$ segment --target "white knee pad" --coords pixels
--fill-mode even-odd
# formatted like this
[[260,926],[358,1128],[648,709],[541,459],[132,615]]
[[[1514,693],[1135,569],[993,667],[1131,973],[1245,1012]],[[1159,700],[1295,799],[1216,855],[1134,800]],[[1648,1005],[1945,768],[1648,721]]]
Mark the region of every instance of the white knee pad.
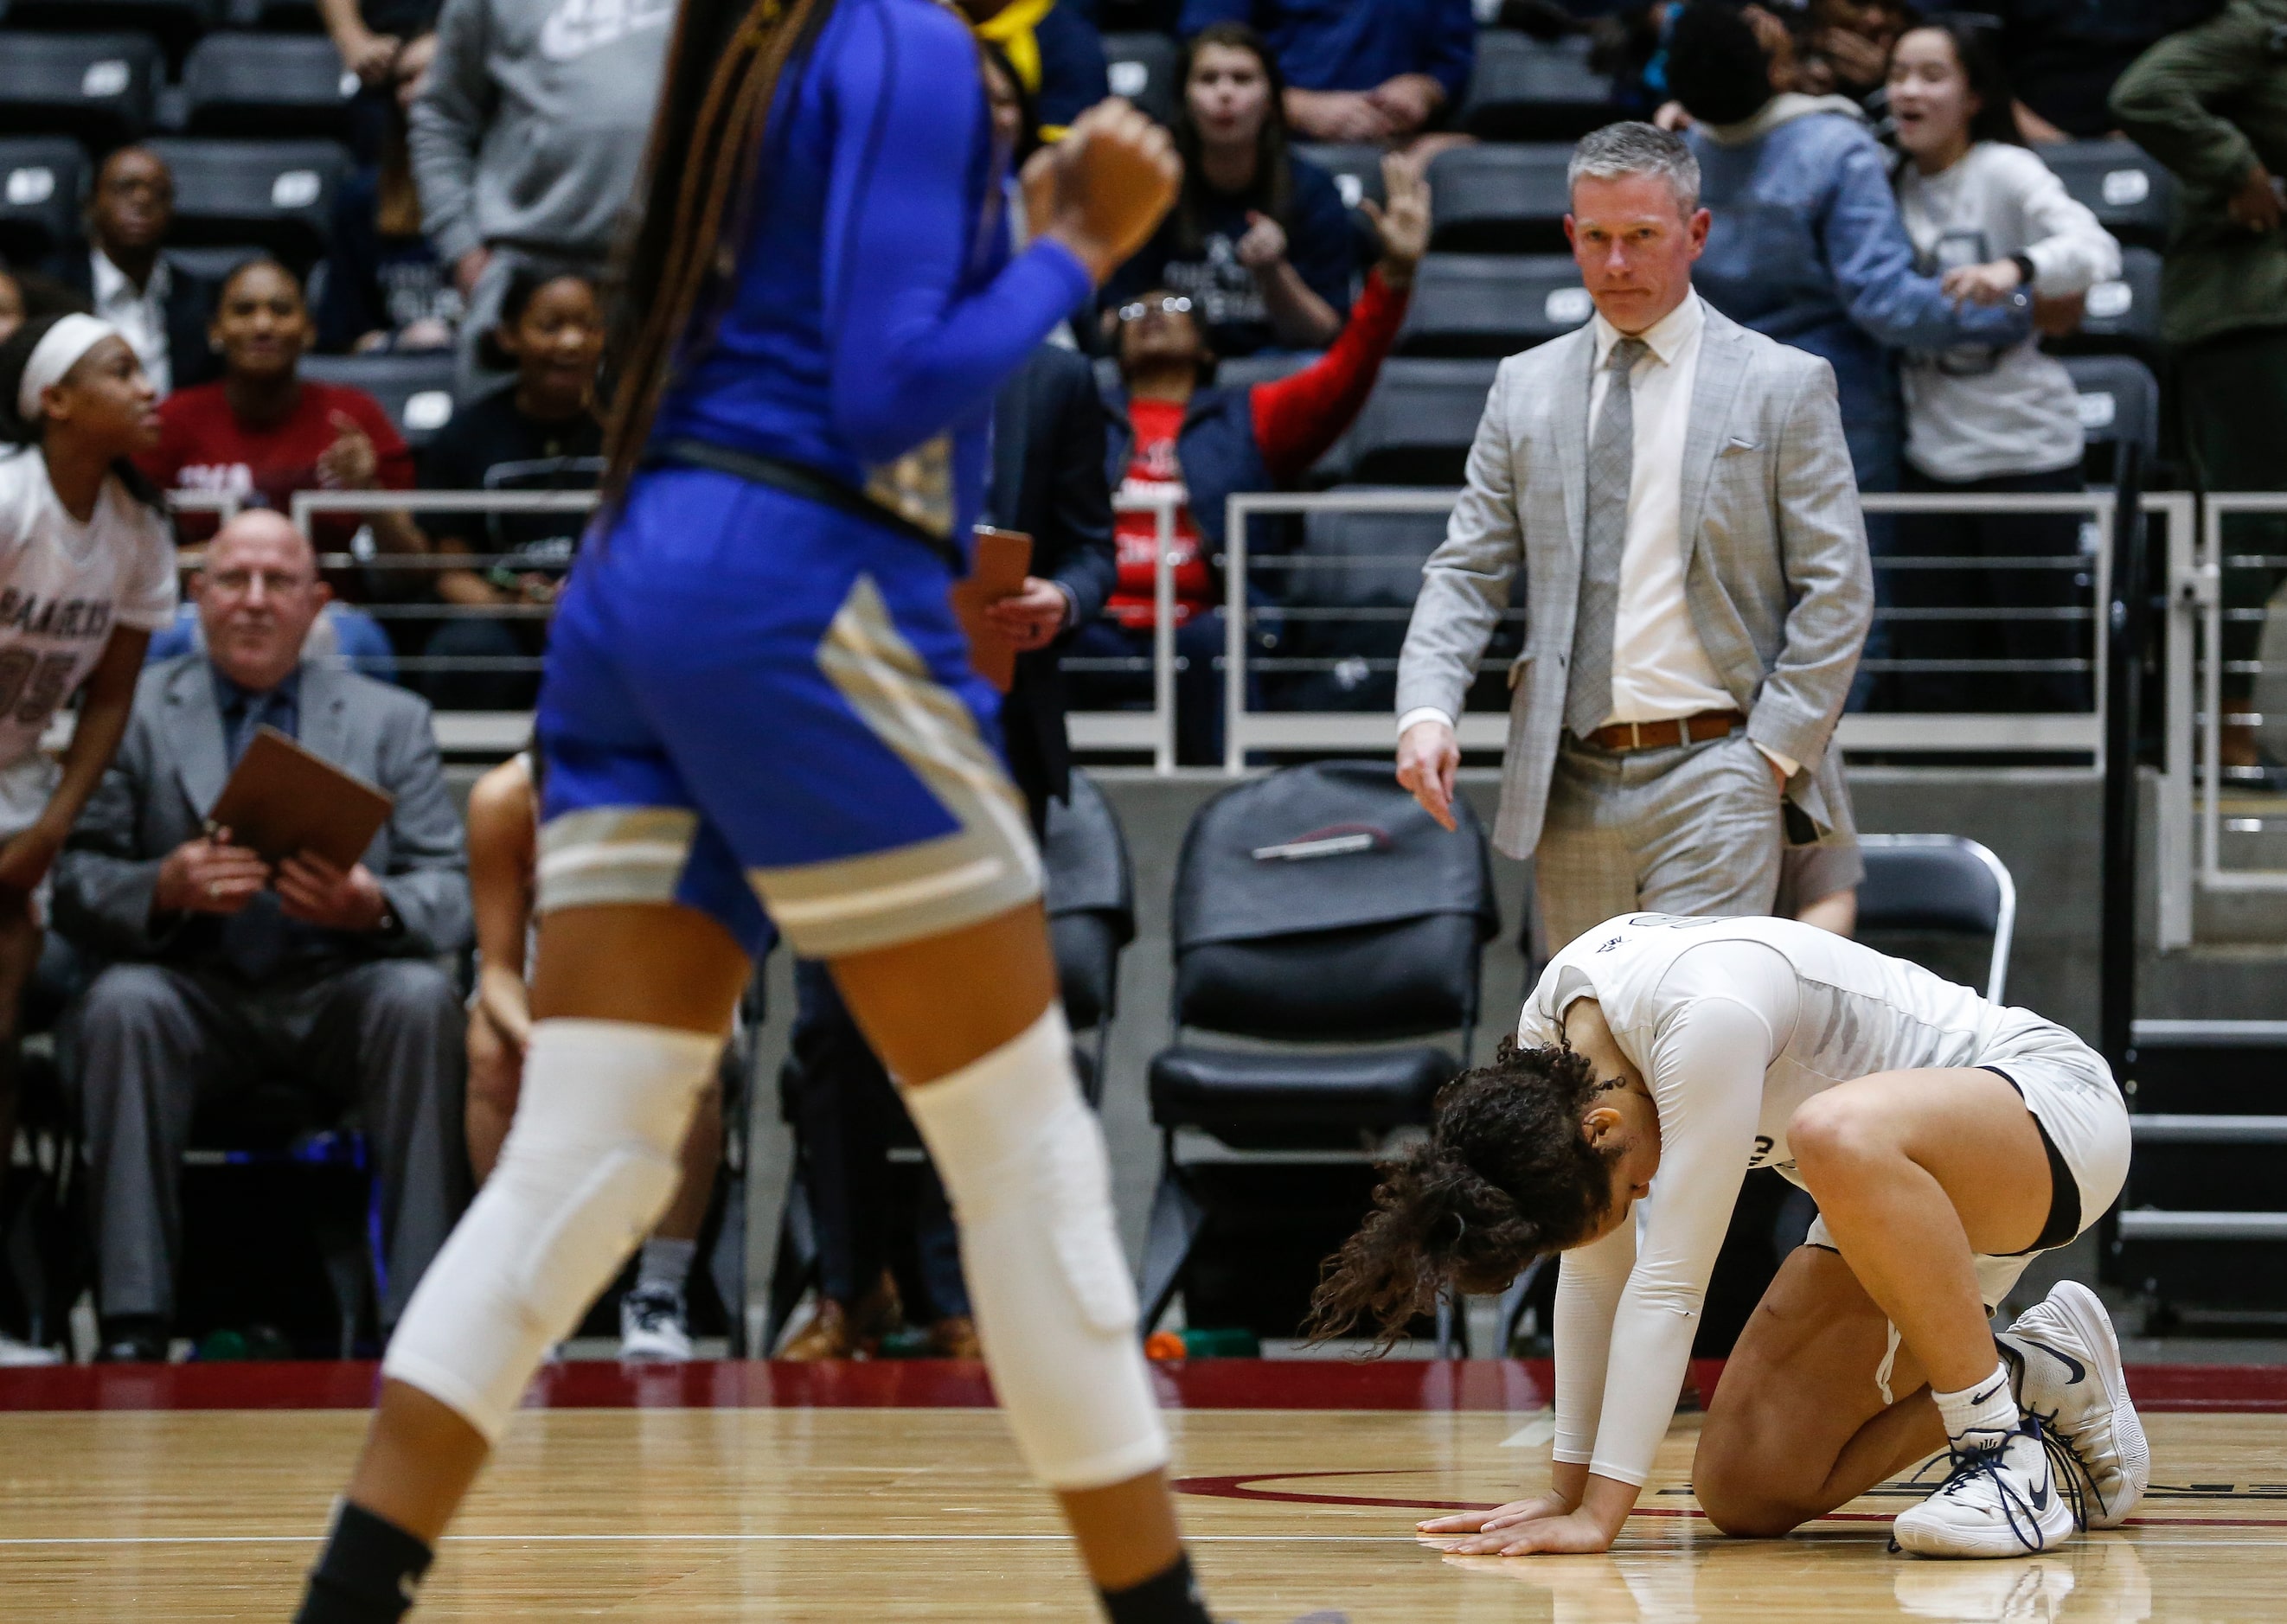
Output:
[[962,1260],[996,1393],[1028,1468],[1054,1488],[1080,1491],[1126,1481],[1167,1463],[1168,1447],[1136,1333],[1138,1311],[1134,1284],[1118,1242],[1104,1141],[1073,1076],[1069,1031],[1061,1010],[1052,1006],[1032,1029],[946,1078],[907,1091],[906,1100],[946,1184],[961,1228]]
[[497,1440],[547,1347],[566,1333],[664,1211],[677,1186],[680,1150],[697,1099],[712,1076],[723,1040],[675,1029],[616,1021],[550,1019],[534,1023],[518,1109],[495,1171],[417,1287],[386,1352],[383,1373],[428,1392],[467,1419],[489,1442]]

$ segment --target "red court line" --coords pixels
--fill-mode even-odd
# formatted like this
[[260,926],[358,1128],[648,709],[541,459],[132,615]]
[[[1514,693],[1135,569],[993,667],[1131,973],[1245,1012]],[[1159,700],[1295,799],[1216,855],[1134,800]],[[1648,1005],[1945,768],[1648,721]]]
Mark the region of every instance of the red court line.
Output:
[[[527,1397],[527,1405],[557,1408],[689,1407],[981,1407],[993,1401],[982,1365],[962,1361],[879,1360],[803,1364],[725,1360],[638,1368],[608,1361],[574,1361],[543,1369]],[[1161,1402],[1172,1408],[1523,1413],[1549,1403],[1554,1375],[1548,1360],[1383,1361],[1201,1360],[1154,1367]],[[357,1409],[371,1405],[379,1376],[372,1362],[301,1362],[63,1367],[0,1371],[0,1411],[269,1409]],[[2287,1413],[2287,1366],[2131,1366],[2129,1384],[2141,1408],[2153,1412]],[[1699,1392],[1712,1392],[1721,1365],[1695,1360],[1692,1381]]]

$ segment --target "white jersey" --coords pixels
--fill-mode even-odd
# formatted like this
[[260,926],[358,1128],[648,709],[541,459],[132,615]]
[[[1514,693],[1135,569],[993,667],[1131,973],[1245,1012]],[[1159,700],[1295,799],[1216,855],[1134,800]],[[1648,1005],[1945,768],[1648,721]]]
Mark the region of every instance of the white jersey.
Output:
[[65,509],[50,483],[44,457],[35,448],[0,457],[0,834],[17,832],[36,822],[54,788],[59,769],[39,748],[41,737],[58,710],[91,674],[116,626],[153,632],[171,622],[177,605],[175,548],[167,519],[133,498],[115,477],[104,480],[91,519],[82,524]]
[[1623,916],[1585,934],[1554,958],[1525,1004],[1517,1035],[1528,1047],[1561,1043],[1563,1013],[1579,997],[1595,998],[1621,1052],[1642,1073],[1660,1120],[1661,1163],[1634,1222],[1563,1257],[1555,1315],[1557,1460],[1589,1463],[1595,1474],[1640,1485],[1646,1479],[1679,1392],[1704,1294],[1746,1171],[1765,1164],[1794,1178],[1785,1129],[1805,1100],[1840,1083],[1888,1070],[1976,1065],[2035,1034],[2077,1045],[2077,1040],[2027,1011],[1995,1005],[1919,967],[1808,925],[1771,918],[1707,918],[1645,913]]

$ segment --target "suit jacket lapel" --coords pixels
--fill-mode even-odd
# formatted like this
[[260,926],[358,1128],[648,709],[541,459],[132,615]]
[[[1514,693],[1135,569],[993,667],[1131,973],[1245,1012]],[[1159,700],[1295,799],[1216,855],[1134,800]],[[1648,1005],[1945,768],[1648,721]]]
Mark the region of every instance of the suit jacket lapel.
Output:
[[1679,537],[1686,580],[1701,532],[1706,501],[1718,459],[1731,438],[1730,414],[1746,371],[1740,330],[1709,307],[1706,311],[1687,430],[1682,471]]
[[168,700],[174,717],[178,773],[194,816],[202,820],[218,798],[228,777],[229,766],[220,710],[216,698],[211,667],[203,658],[186,661],[169,685]]
[[1595,372],[1595,343],[1593,324],[1581,327],[1571,341],[1577,346],[1567,362],[1567,374],[1557,398],[1563,403],[1552,412],[1567,524],[1569,557],[1577,565],[1584,554],[1587,491],[1586,457],[1588,435],[1588,410]]
[[312,663],[304,665],[299,706],[299,742],[304,748],[330,762],[347,768],[348,730],[344,673],[328,665]]
[[1028,366],[1020,369],[999,396],[993,421],[994,475],[990,493],[991,522],[1001,528],[1021,529],[1025,503],[1025,475],[1027,465],[1035,370]]

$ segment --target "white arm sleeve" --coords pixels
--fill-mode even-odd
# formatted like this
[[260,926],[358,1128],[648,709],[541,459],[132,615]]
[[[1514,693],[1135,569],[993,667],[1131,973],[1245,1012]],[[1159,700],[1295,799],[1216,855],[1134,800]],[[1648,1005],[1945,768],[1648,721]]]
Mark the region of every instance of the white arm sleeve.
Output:
[[2038,272],[2033,292],[2050,296],[2084,293],[2095,284],[2121,275],[2121,246],[2101,224],[2091,209],[2069,195],[2061,180],[2030,151],[2023,151],[2017,179],[2022,187],[2021,204],[2030,243],[2025,251]]
[[1553,1459],[1581,1464],[1591,1461],[1596,1440],[1596,1419],[1602,1409],[1614,1316],[1635,1260],[1635,1224],[1632,1217],[1602,1240],[1563,1254],[1555,1300],[1553,1335],[1555,1371],[1555,1427]]
[[1665,978],[1658,1002],[1665,1007],[1650,1038],[1646,1077],[1659,1116],[1662,1151],[1637,1255],[1610,1324],[1610,1346],[1591,1469],[1597,1475],[1640,1486],[1646,1480],[1674,1413],[1706,1288],[1753,1153],[1766,1068],[1792,1032],[1796,998],[1794,971],[1780,953],[1758,942],[1713,942],[1681,956]]

